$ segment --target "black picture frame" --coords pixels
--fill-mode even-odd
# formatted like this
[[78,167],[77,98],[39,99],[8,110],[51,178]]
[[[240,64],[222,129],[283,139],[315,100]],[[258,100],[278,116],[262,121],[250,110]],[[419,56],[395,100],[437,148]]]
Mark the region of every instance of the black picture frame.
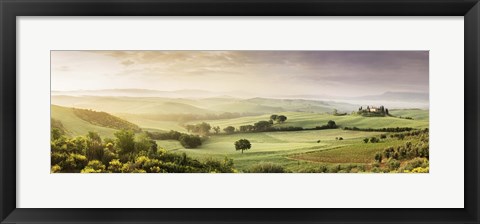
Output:
[[[480,27],[480,5],[477,0],[368,0],[296,0],[242,0],[101,0],[95,1],[83,0],[17,0],[0,0],[0,52],[0,89],[0,217],[1,223],[479,223],[479,139],[479,119],[478,121],[480,87],[479,83]],[[464,16],[465,88],[465,124],[465,161],[464,194],[465,208],[461,209],[311,209],[228,209],[219,204],[217,209],[41,209],[16,207],[16,80],[16,16],[460,16]]]

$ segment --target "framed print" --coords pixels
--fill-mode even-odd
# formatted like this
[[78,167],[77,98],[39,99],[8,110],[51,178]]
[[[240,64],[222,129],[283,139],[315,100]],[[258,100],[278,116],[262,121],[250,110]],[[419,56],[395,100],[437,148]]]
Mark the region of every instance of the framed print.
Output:
[[341,2],[319,1],[178,1],[40,1],[1,1],[1,52],[1,190],[0,218],[2,223],[104,223],[121,222],[132,223],[201,222],[224,223],[310,222],[327,223],[341,222],[362,223],[478,223],[478,105],[479,1],[353,1]]

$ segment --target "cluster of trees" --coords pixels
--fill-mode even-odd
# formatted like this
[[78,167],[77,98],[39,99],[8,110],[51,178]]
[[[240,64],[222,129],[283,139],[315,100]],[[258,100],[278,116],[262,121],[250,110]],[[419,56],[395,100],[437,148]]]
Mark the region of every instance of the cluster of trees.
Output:
[[[429,130],[430,129],[426,128],[422,130],[416,130],[402,133],[398,133],[392,134],[389,136],[392,138],[397,138],[401,140],[402,140],[406,137],[413,136],[421,136],[421,140],[424,141],[426,140],[428,143],[428,136]],[[426,134],[428,135],[425,135]]]
[[163,132],[145,132],[148,137],[154,140],[176,140],[180,142],[183,147],[188,148],[196,148],[202,145],[202,139],[200,136],[196,135],[191,135],[172,130],[171,131],[162,133]]
[[190,173],[223,172],[221,173],[235,172],[233,160],[226,158],[223,161],[210,159],[202,162],[188,157],[185,153],[181,154],[168,152],[163,149],[159,149],[155,142],[147,134],[142,134],[138,136],[131,130],[123,130],[115,133],[115,138],[106,138],[102,140],[98,134],[94,132],[89,132],[86,136],[68,137],[62,134],[60,130],[52,127],[51,136],[51,171],[55,172],[76,173],[80,172],[85,173],[101,173],[105,172],[116,173]]
[[429,158],[429,145],[423,142],[417,143],[419,144],[414,145],[410,142],[406,142],[404,146],[386,148],[382,153],[377,153],[375,156],[375,160],[379,162],[381,162],[383,157],[387,159],[392,158],[398,160],[406,159],[410,159],[418,157],[423,158]]
[[232,126],[227,126],[227,127],[223,129],[227,134],[232,134],[236,132],[246,133],[253,132],[266,132],[289,131],[293,131],[312,130],[333,129],[338,128],[338,127],[334,121],[330,120],[331,121],[328,121],[326,125],[318,126],[314,128],[307,128],[290,126],[286,127],[273,127],[273,125],[271,121],[261,121],[257,122],[252,125],[243,125],[236,129]]
[[212,128],[210,124],[203,122],[202,123],[193,125],[186,125],[185,127],[188,132],[195,133],[204,136],[209,135]]
[[93,110],[87,109],[83,109],[73,108],[73,113],[81,119],[90,123],[94,125],[116,129],[134,130],[135,132],[141,131],[140,127],[132,123],[111,115],[105,112],[98,112]]
[[372,137],[370,138],[365,138],[363,139],[364,143],[368,143],[368,142],[372,143],[376,143],[380,142],[380,139],[376,137]]
[[315,129],[317,130],[330,129],[334,129],[338,128],[338,127],[335,122],[336,121],[330,120],[329,120],[326,125],[318,126],[317,125]]
[[321,165],[302,168],[296,172],[303,173],[353,173],[366,172],[367,169],[365,165],[355,164],[328,164],[330,165],[325,164],[321,164]]
[[278,115],[274,114],[270,116],[270,121],[273,125],[274,122],[280,123],[284,123],[287,119],[287,117],[283,115]]
[[379,152],[375,154],[374,159],[376,163],[377,169],[383,162],[385,165],[382,172],[388,171],[391,172],[420,172],[420,173],[429,171],[429,151],[428,132],[426,133],[421,133],[418,135],[413,135],[418,141],[415,145],[410,141],[406,142],[403,146],[393,147],[389,147],[383,150],[383,152]]
[[223,129],[227,134],[232,134],[236,131],[245,133],[252,132],[261,132],[272,131],[276,131],[276,128],[272,127],[273,123],[270,121],[261,121],[257,122],[252,125],[245,125],[239,126],[238,130],[234,129],[236,128],[232,126],[227,126],[227,127]]
[[376,128],[378,129],[371,128],[367,128],[349,127],[343,127],[344,130],[362,131],[371,132],[401,132],[410,131],[414,129],[410,127],[404,127],[386,128]]

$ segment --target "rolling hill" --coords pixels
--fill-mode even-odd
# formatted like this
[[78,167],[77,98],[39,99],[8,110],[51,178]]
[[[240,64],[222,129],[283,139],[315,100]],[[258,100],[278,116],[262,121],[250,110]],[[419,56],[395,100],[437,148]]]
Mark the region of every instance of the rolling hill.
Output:
[[[98,133],[103,137],[113,137],[113,133],[121,129],[134,129],[139,130],[138,126],[129,122],[104,112],[99,112],[63,107],[55,105],[51,105],[51,117],[55,122],[56,127],[60,125],[65,129],[67,135],[75,136],[80,135],[86,135],[90,131],[94,131]],[[101,117],[102,121],[99,121]]]
[[101,96],[64,96],[52,95],[52,104],[68,107],[82,108],[108,112],[114,114],[140,114],[144,115],[165,114],[218,114],[227,112],[234,113],[262,114],[269,113],[274,113],[286,111],[295,112],[313,112],[318,113],[331,112],[335,109],[345,112],[350,112],[357,109],[359,105],[329,101],[304,100],[300,99],[283,99],[261,98],[242,99],[229,97],[221,98],[217,97],[213,98],[192,99],[176,98],[144,97],[123,97]]

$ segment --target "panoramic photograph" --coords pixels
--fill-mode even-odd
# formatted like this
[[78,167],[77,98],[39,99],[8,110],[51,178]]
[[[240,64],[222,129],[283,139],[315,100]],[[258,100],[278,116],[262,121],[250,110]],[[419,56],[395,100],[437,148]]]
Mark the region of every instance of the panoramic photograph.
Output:
[[429,173],[429,51],[196,51],[139,50],[135,51],[63,51],[51,51],[51,173],[392,173]]

